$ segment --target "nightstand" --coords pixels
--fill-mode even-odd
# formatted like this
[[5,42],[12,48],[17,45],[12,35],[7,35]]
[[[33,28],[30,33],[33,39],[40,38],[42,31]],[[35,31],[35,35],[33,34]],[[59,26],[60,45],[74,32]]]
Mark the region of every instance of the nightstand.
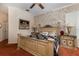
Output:
[[68,35],[63,35],[62,37],[61,35],[60,42],[61,42],[60,45],[62,47],[71,48],[75,48],[76,46],[76,36]]

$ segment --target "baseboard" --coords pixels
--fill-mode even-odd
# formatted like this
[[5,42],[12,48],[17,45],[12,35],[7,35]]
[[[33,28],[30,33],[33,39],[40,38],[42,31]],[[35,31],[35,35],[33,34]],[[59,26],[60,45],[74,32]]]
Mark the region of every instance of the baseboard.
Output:
[[17,44],[17,42],[8,42],[8,44]]

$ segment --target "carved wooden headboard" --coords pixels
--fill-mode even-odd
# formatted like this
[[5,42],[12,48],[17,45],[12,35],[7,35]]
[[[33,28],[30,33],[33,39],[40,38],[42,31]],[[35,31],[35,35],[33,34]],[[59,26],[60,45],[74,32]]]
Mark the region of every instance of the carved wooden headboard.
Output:
[[40,31],[43,32],[53,32],[57,33],[58,32],[58,28],[57,27],[47,28],[42,27],[41,29],[40,27]]

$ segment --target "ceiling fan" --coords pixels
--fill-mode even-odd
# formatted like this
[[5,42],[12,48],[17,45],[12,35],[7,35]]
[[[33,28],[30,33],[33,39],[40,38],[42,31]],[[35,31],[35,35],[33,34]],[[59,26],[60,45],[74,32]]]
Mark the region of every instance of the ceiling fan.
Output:
[[34,3],[30,6],[31,7],[25,11],[31,11],[29,9],[31,9],[36,5],[37,5],[42,9],[44,9],[44,6],[40,3]]

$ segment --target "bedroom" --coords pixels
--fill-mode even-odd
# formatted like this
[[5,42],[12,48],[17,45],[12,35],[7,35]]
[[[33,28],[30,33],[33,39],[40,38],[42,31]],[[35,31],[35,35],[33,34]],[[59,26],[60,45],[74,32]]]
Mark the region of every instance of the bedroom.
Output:
[[[57,56],[59,55],[60,56],[64,56],[62,55],[66,56],[66,55],[70,56],[79,55],[78,50],[79,52],[78,46],[79,48],[78,40],[79,42],[78,37],[79,37],[78,32],[79,29],[78,28],[79,24],[76,22],[78,22],[79,4],[69,3],[2,3],[0,4],[1,8],[0,11],[3,13],[0,13],[2,16],[0,20],[4,18],[4,20],[2,21],[0,26],[1,30],[0,36],[2,42],[4,39],[8,39],[8,44],[17,44],[18,41],[18,48],[23,48],[26,52],[26,49],[28,53],[29,51],[29,49],[34,50],[29,53],[33,54],[32,53],[35,55],[40,55],[42,56],[51,55],[53,56],[54,54]],[[54,43],[50,37],[48,39],[48,35],[51,36],[55,35],[55,34],[59,37],[57,38],[63,39],[58,41],[60,41],[60,45],[63,47],[59,49],[61,50],[59,52],[57,49],[59,48],[54,49],[54,44],[52,49],[52,47],[51,47]],[[32,45],[32,43],[30,44],[31,43],[26,43],[25,40],[26,38],[28,41],[29,42],[30,39],[29,37],[29,40],[28,39],[28,36],[33,36],[33,39],[37,36],[34,35],[40,36],[36,39],[43,39],[44,41],[47,40],[46,43],[38,42],[42,40],[40,40],[32,41],[34,40],[30,41],[30,42],[34,42]],[[19,37],[24,38],[24,41],[23,41],[19,42],[21,41],[17,40],[21,38]],[[29,48],[25,48],[27,47],[26,44],[28,44],[29,44],[28,47]],[[45,36],[45,37],[38,34],[46,35]],[[49,47],[49,49],[44,49],[47,47]],[[45,46],[40,45],[40,44],[44,44]],[[56,42],[56,46],[55,47],[58,47]],[[7,54],[2,54],[5,55],[9,55]],[[35,50],[37,47],[37,51]],[[53,50],[57,50],[56,51],[54,51]],[[52,54],[52,51],[54,52]],[[55,53],[57,52],[57,54],[55,54]],[[5,29],[4,31],[2,30]],[[49,43],[50,45],[47,44]],[[39,50],[42,49],[41,51]],[[72,20],[73,18],[73,22]],[[40,6],[41,5],[43,6]],[[47,51],[49,52],[46,52]]]

